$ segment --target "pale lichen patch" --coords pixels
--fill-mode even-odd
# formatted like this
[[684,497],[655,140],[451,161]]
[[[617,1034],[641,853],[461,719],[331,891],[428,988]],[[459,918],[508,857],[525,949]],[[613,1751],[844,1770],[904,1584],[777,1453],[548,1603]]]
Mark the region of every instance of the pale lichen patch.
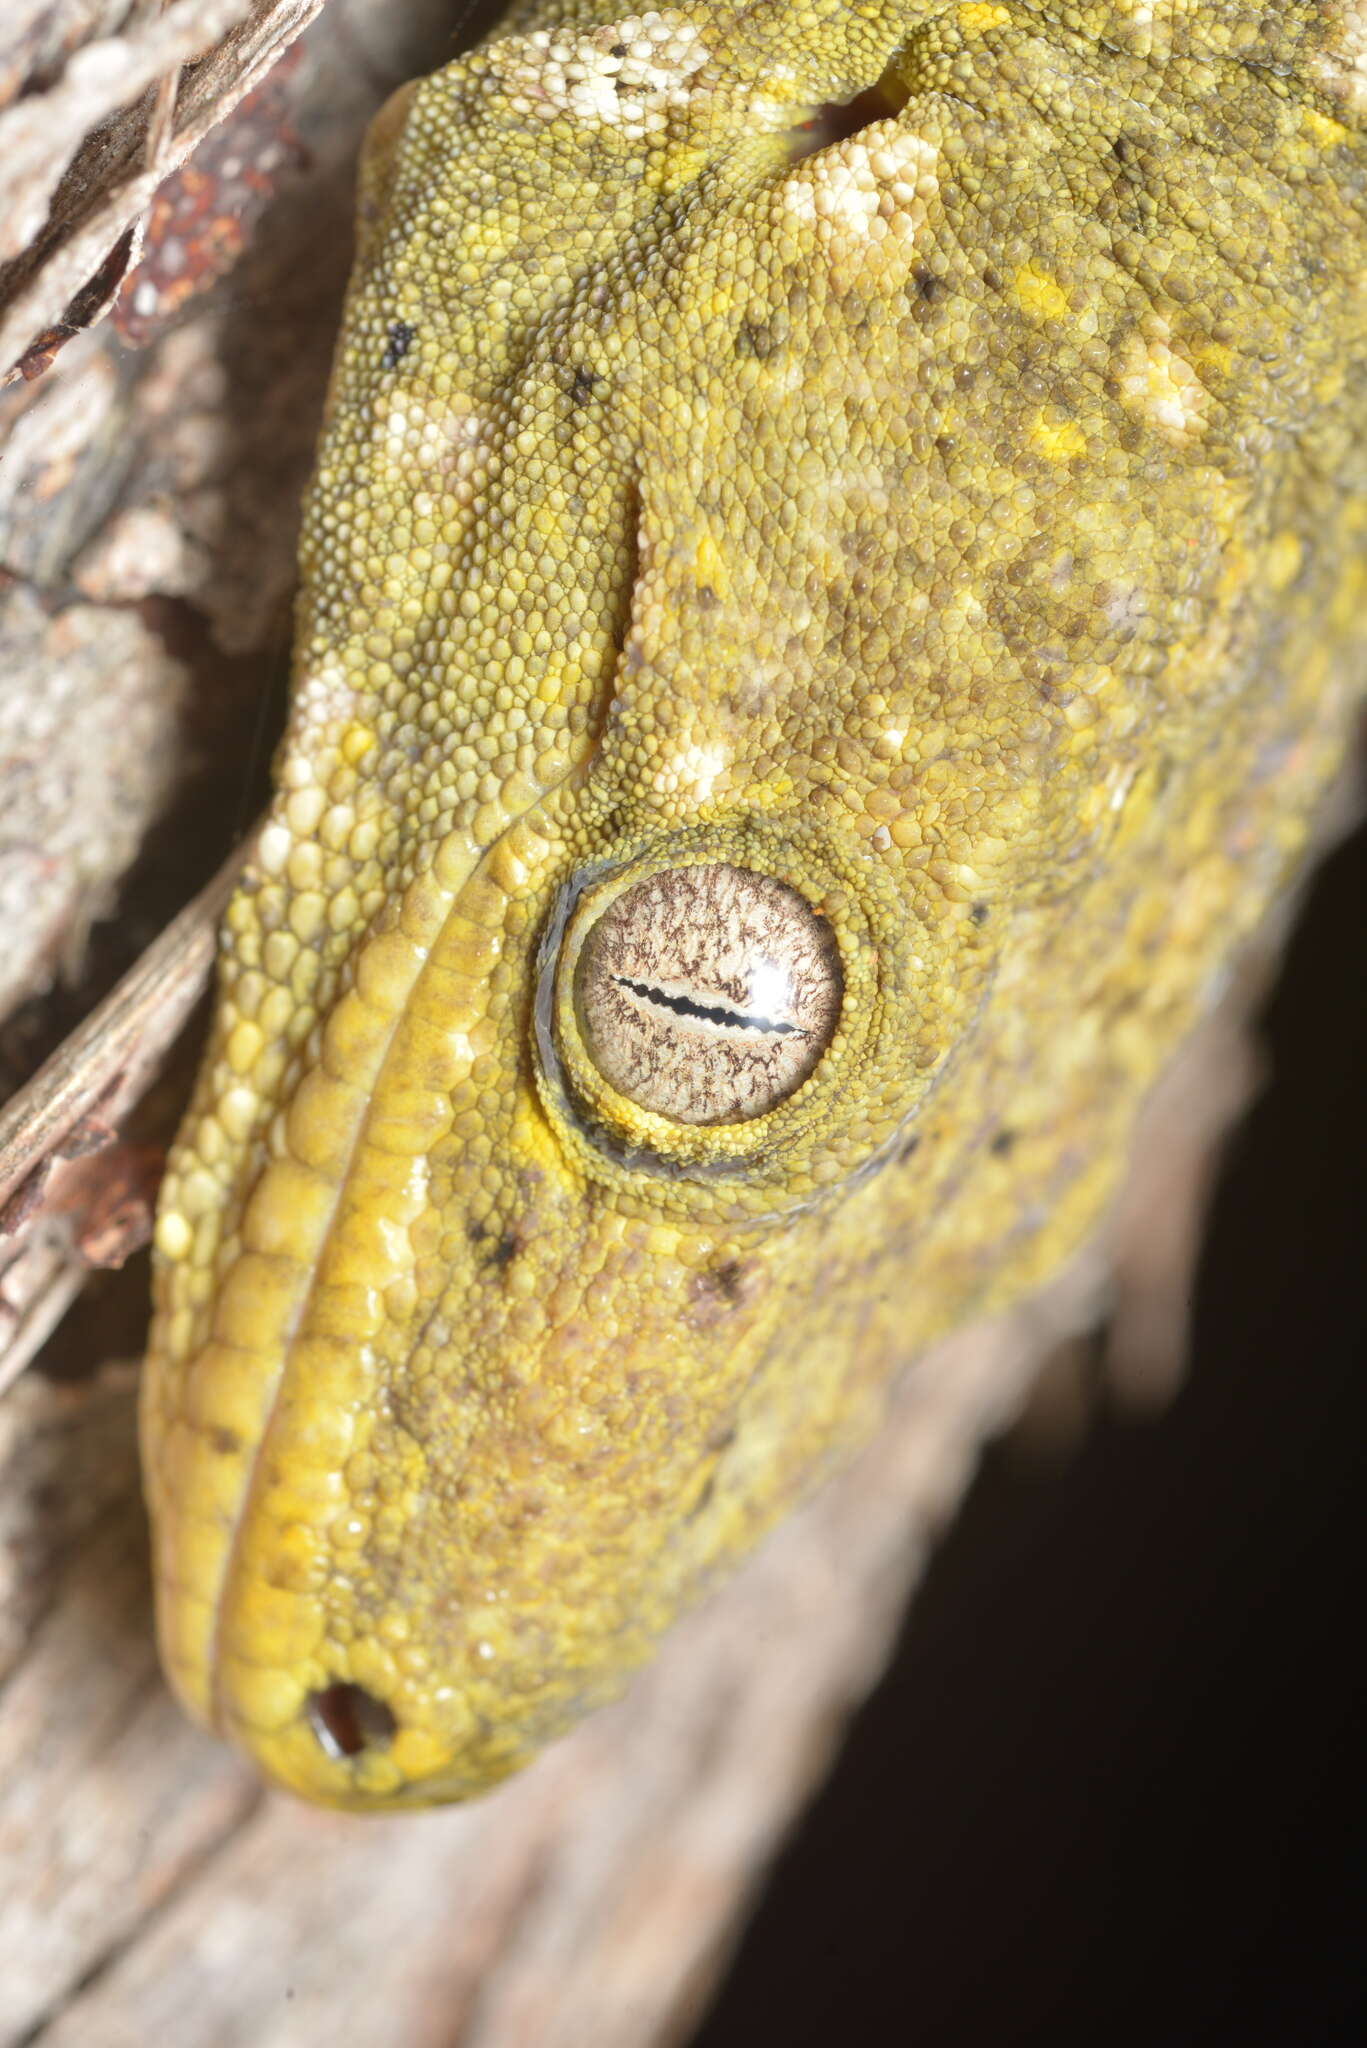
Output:
[[348,718],[354,706],[354,687],[345,662],[334,649],[320,649],[302,669],[295,683],[290,725],[291,739],[308,737],[312,751],[294,754],[281,772],[282,778],[290,776],[287,787],[299,787],[303,781],[313,780],[317,746],[324,743],[331,727]]

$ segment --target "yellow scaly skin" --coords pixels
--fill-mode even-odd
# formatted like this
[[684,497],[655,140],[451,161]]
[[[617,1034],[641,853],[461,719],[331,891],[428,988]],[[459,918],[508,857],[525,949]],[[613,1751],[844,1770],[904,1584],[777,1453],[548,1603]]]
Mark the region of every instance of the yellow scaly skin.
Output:
[[[621,1683],[667,1628],[875,1420],[892,1371],[938,1330],[1046,1279],[1098,1220],[1141,1096],[1291,866],[1337,760],[1364,648],[1367,26],[1351,1],[690,4],[625,20],[601,0],[553,0],[388,106],[366,152],[358,257],[304,531],[295,692],[271,818],[227,919],[213,1039],[165,1184],[143,1428],[165,1664],[186,1705],[305,1797],[363,1810],[462,1798],[492,1785]],[[641,874],[715,860],[783,877],[831,921],[846,977],[837,1037],[799,1092],[747,1123],[681,1127],[612,1094],[577,1036],[565,965],[603,904]],[[331,1754],[316,1704],[344,1685],[381,1704],[358,1754]],[[882,81],[856,134],[804,123]]]

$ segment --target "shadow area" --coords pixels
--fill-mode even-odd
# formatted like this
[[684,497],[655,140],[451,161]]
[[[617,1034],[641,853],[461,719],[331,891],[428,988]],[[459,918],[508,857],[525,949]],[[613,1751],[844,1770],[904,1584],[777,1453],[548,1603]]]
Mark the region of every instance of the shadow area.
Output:
[[861,1714],[838,1768],[783,1857],[695,2048],[894,2039],[923,2048],[1095,2043],[1121,2048],[1228,2042],[1321,2048],[1367,2039],[1362,1923],[1367,1900],[1366,1684],[1359,1650],[1367,1343],[1360,1270],[1367,1158],[1363,1084],[1367,831],[1328,860],[1309,896],[1263,1020],[1273,1078],[1226,1154],[1198,1278],[1191,1370],[1177,1400],[1152,1424],[1101,1414],[1083,1450],[1061,1469],[1027,1465],[1004,1444],[993,1450],[910,1611],[893,1668]]

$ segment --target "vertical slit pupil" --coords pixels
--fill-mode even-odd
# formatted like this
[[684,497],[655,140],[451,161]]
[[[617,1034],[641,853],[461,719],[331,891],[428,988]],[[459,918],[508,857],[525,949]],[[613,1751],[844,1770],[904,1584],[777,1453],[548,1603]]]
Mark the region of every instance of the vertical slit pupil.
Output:
[[308,1719],[321,1747],[333,1758],[353,1758],[368,1749],[385,1748],[392,1740],[398,1726],[393,1712],[385,1703],[358,1685],[338,1681],[309,1695],[306,1706]]

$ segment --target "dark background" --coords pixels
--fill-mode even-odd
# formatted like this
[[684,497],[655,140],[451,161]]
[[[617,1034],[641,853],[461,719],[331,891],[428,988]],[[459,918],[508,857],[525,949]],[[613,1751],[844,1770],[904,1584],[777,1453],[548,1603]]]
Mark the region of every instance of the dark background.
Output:
[[695,2048],[898,2040],[919,2048],[1037,2043],[1159,2048],[1210,2041],[1298,2048],[1367,2042],[1367,1688],[1360,1650],[1367,1343],[1363,1303],[1367,832],[1332,856],[1307,901],[1264,1021],[1273,1079],[1227,1151],[1197,1282],[1191,1371],[1177,1399],[1152,1422],[1099,1410],[1081,1450],[1061,1465],[1027,1460],[1007,1442],[993,1450],[912,1606],[891,1671],[860,1714],[837,1768],[781,1860]]

